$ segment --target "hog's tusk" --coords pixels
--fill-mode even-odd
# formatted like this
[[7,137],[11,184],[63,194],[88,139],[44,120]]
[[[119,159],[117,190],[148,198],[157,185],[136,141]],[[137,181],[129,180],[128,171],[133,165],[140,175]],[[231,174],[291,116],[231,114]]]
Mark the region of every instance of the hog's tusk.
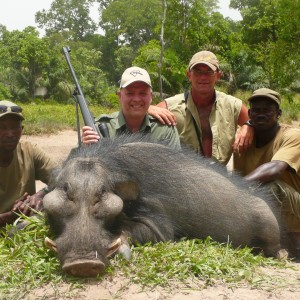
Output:
[[44,241],[46,246],[55,252],[57,252],[57,247],[56,243],[52,240],[50,238],[46,237]]
[[107,255],[105,256],[109,257],[111,256],[118,251],[118,250],[122,244],[121,239],[119,238],[117,239],[109,245]]

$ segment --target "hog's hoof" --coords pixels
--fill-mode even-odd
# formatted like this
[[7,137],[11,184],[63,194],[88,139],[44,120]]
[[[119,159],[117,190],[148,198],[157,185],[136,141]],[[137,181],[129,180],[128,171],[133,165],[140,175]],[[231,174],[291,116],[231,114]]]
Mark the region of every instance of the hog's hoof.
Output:
[[284,260],[288,258],[289,254],[287,250],[285,249],[281,249],[277,252],[276,257],[276,258],[280,260]]
[[65,272],[71,275],[79,277],[94,277],[101,273],[103,273],[105,266],[100,260],[77,260],[69,263],[65,263],[62,268]]

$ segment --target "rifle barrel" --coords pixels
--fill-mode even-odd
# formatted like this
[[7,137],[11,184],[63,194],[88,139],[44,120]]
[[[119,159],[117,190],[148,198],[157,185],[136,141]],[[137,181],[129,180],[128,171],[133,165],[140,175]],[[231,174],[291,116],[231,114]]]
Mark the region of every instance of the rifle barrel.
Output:
[[102,135],[101,134],[99,130],[96,126],[94,122],[94,119],[89,109],[88,108],[87,102],[81,89],[80,85],[78,81],[70,59],[69,52],[71,51],[70,47],[63,47],[63,53],[65,57],[69,67],[72,76],[75,83],[75,89],[74,96],[76,99],[81,111],[83,119],[85,125],[88,126],[92,127],[94,131],[98,133],[100,137]]

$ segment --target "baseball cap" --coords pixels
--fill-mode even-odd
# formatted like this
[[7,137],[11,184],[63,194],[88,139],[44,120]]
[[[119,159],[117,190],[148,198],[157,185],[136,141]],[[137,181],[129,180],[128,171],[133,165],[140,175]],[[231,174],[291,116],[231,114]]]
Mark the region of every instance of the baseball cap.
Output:
[[3,100],[1,101],[0,102],[0,118],[6,115],[15,115],[19,117],[20,119],[24,120],[24,118],[22,114],[22,108],[14,103],[7,100]]
[[280,94],[277,92],[273,90],[266,88],[261,88],[259,89],[254,91],[253,93],[248,99],[249,102],[256,98],[268,98],[274,101],[280,106],[281,100]]
[[200,64],[204,64],[208,66],[214,71],[215,71],[220,68],[219,65],[219,63],[217,57],[212,52],[208,51],[200,51],[193,55],[193,56],[190,61],[188,66],[188,70],[191,70],[195,65]]
[[137,81],[143,82],[152,87],[150,77],[147,71],[144,69],[137,67],[134,66],[134,67],[127,68],[122,75],[120,84],[120,88],[124,88],[133,83],[134,82],[139,82]]

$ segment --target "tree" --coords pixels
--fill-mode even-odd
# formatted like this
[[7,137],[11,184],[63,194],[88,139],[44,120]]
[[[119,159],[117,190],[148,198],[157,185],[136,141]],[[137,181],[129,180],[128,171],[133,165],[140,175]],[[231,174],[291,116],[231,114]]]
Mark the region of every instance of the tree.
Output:
[[168,10],[166,19],[165,32],[166,48],[171,48],[176,51],[179,57],[187,64],[191,56],[196,52],[202,50],[210,50],[217,53],[221,53],[230,46],[228,38],[230,31],[229,21],[225,20],[221,14],[215,11],[217,7],[217,1],[211,0],[195,1],[197,0],[168,0]]
[[272,88],[291,88],[296,85],[300,87],[299,78],[299,40],[300,26],[298,20],[300,16],[300,6],[299,1],[287,0],[231,0],[231,7],[239,9],[243,18],[241,22],[243,38],[243,41],[249,46],[249,54],[255,59],[254,63],[257,63],[264,71],[268,79],[266,85]]
[[111,1],[100,1],[100,7],[102,8],[100,25],[107,37],[114,37],[114,40],[117,42],[118,46],[127,45],[129,44],[135,51],[141,46],[146,44],[150,40],[159,38],[158,31],[158,25],[160,22],[162,14],[161,4],[161,0],[113,0]]
[[72,40],[83,40],[85,36],[90,34],[94,34],[97,28],[95,22],[91,19],[90,14],[90,9],[91,5],[96,1],[92,0],[54,0],[51,5],[50,9],[47,11],[44,9],[36,13],[35,18],[36,23],[38,24],[38,28],[45,29],[46,34],[49,35],[56,32],[67,32]]
[[49,46],[46,40],[40,39],[38,31],[32,27],[28,27],[21,31],[14,31],[10,32],[6,31],[2,32],[2,37],[1,44],[4,45],[6,50],[1,54],[6,56],[6,60],[3,60],[2,65],[2,71],[4,67],[6,71],[2,75],[2,81],[3,79],[8,87],[9,85],[10,92],[15,99],[24,100],[23,97],[30,98],[34,98],[36,89],[39,85],[39,81],[43,78],[43,71],[49,62]]
[[159,85],[159,89],[161,100],[163,97],[163,93],[162,74],[163,59],[164,53],[164,27],[166,18],[167,6],[167,2],[166,0],[162,0],[163,6],[163,15],[161,25],[160,43],[161,49],[160,57],[158,65],[158,69]]

